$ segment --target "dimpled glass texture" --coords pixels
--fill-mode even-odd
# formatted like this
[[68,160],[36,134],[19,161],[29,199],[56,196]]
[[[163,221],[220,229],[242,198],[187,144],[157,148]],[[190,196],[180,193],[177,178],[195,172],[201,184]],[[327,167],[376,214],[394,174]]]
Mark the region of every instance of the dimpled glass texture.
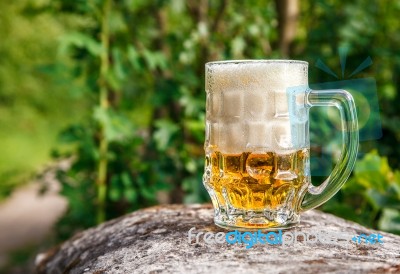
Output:
[[310,182],[309,162],[308,109],[305,105],[305,96],[308,85],[308,63],[303,61],[277,60],[247,60],[242,61],[212,62],[206,64],[206,111],[205,168],[203,182],[212,200],[215,212],[215,223],[220,226],[230,228],[280,228],[288,227],[298,222],[298,208]]

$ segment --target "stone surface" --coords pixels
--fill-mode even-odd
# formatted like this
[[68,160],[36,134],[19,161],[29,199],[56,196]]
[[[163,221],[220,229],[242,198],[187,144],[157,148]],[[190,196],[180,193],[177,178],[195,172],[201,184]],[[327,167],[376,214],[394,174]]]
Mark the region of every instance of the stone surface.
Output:
[[[304,213],[300,225],[295,228],[283,231],[283,233],[305,233],[310,241],[304,241],[301,235],[297,237],[297,242],[290,243],[290,234],[286,234],[282,237],[284,244],[264,244],[258,243],[247,249],[245,244],[234,244],[222,243],[206,244],[202,234],[197,243],[195,235],[188,241],[188,231],[194,226],[193,234],[198,236],[200,232],[229,232],[213,225],[213,211],[210,205],[172,205],[154,207],[134,212],[78,234],[58,247],[37,256],[36,265],[38,273],[211,273],[380,273],[387,272],[400,273],[400,236],[368,229],[359,225],[319,211],[314,210]],[[351,240],[352,236],[376,234],[383,243],[365,243],[365,238],[359,243]],[[331,237],[331,242],[326,241],[333,232],[337,234],[335,239]],[[342,239],[345,234],[348,240],[337,239],[339,234]],[[320,231],[319,238],[312,236]]]

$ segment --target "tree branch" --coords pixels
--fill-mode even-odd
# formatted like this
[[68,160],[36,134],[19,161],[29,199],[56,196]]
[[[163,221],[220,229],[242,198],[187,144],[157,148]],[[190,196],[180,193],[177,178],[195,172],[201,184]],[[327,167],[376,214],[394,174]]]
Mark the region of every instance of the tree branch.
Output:
[[279,39],[279,47],[283,57],[288,57],[290,54],[290,46],[295,36],[297,28],[298,15],[299,9],[299,0],[275,0],[275,4],[277,9],[278,17]]

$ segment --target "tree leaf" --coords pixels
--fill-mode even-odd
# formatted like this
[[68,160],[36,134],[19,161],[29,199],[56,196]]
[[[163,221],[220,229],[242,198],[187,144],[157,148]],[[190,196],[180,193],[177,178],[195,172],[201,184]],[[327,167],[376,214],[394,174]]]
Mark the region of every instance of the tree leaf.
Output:
[[65,35],[61,38],[61,44],[59,52],[64,55],[68,50],[69,48],[73,47],[86,49],[91,55],[96,56],[96,57],[101,55],[102,49],[101,43],[85,33],[81,32],[72,32]]
[[105,137],[109,142],[118,141],[131,138],[133,135],[134,129],[132,124],[130,120],[125,117],[121,114],[118,114],[109,109],[105,109],[100,107],[96,107],[93,112],[93,116],[96,121],[103,127],[104,127]]
[[153,137],[156,143],[158,149],[162,151],[166,150],[171,139],[172,139],[173,135],[179,131],[179,129],[178,125],[177,125],[171,121],[166,119],[161,119],[163,120],[159,120],[155,123],[156,129],[154,133]]
[[391,209],[384,209],[381,217],[379,221],[379,229],[382,230],[394,233],[400,234],[400,212],[399,210]]

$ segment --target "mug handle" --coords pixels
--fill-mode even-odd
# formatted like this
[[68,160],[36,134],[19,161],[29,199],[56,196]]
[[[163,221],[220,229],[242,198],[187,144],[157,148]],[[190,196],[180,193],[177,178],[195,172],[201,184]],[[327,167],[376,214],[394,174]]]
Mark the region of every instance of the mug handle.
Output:
[[339,191],[348,178],[354,166],[357,155],[359,142],[358,127],[358,122],[354,100],[351,94],[345,90],[308,90],[306,93],[306,101],[309,108],[316,106],[335,106],[340,112],[342,127],[342,135],[343,139],[342,150],[340,158],[329,177],[319,186],[315,186],[311,184],[308,188],[308,192],[305,196],[300,206],[300,211],[305,211],[319,206],[328,200]]

